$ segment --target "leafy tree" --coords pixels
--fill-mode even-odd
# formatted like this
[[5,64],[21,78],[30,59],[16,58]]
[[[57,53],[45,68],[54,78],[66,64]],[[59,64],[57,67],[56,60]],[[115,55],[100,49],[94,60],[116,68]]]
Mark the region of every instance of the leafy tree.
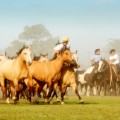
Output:
[[48,53],[49,59],[52,55],[52,50],[55,45],[57,42],[59,38],[58,37],[54,38],[52,36],[46,28],[41,24],[36,24],[38,25],[27,26],[25,27],[23,32],[18,36],[18,40],[14,40],[5,50],[7,52],[8,56],[13,57],[11,56],[16,56],[16,52],[24,45],[28,45],[28,44],[32,45],[31,52],[32,50],[32,58],[35,55],[40,55],[40,53],[44,54]]
[[18,37],[20,40],[32,42],[35,40],[43,40],[44,41],[52,37],[52,36],[46,28],[41,24],[36,24],[38,25],[26,26],[24,27],[24,31],[21,33],[20,34]]
[[111,49],[115,49],[119,56],[120,56],[120,39],[111,39],[111,41],[110,39],[105,47],[104,54],[105,52],[106,56],[109,56],[109,52]]

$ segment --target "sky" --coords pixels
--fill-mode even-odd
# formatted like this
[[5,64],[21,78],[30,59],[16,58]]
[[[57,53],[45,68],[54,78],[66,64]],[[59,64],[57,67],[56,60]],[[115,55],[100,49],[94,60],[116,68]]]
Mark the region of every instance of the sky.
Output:
[[0,50],[6,48],[13,40],[17,39],[18,36],[23,30],[26,25],[30,25],[29,26],[37,24],[43,24],[50,32],[53,36],[54,37],[61,37],[67,36],[71,39],[69,44],[71,47],[73,51],[78,50],[79,55],[79,59],[80,59],[82,63],[88,62],[91,54],[94,54],[94,50],[97,48],[104,48],[108,40],[116,38],[119,39],[120,37],[120,0],[0,0]]

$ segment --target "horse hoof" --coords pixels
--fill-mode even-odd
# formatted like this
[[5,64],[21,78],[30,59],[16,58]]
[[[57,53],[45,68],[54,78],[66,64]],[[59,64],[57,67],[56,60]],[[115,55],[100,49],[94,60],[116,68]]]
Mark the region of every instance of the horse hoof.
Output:
[[62,102],[61,101],[61,105],[64,105],[66,103]]
[[17,97],[14,96],[12,99],[15,101],[17,100]]
[[81,98],[80,103],[83,104],[84,104],[84,102]]
[[34,97],[33,98],[33,103],[35,104],[39,104],[39,98],[40,97],[36,96]]
[[9,104],[10,102],[9,98],[7,98],[6,103]]

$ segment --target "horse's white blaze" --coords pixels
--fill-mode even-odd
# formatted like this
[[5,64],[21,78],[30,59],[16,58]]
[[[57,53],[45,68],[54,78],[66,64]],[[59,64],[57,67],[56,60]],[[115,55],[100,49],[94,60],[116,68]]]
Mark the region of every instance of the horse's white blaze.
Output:
[[100,71],[100,69],[103,63],[103,61],[100,61],[99,64],[98,71]]
[[90,66],[92,67],[88,68],[84,74],[88,73],[88,74],[92,72],[94,68],[94,66]]

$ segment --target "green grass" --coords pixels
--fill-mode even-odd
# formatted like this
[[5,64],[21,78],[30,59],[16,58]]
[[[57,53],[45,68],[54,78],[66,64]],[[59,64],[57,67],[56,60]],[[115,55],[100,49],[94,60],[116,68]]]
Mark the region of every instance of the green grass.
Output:
[[46,105],[42,100],[39,105],[28,104],[26,100],[20,100],[20,103],[16,105],[12,104],[14,103],[8,104],[6,104],[5,101],[1,100],[0,101],[0,120],[120,120],[120,97],[83,97],[85,102],[85,104],[79,104],[78,100],[75,96],[75,98],[71,97],[73,98],[65,99],[65,105],[61,105],[60,103],[55,103],[51,105]]

